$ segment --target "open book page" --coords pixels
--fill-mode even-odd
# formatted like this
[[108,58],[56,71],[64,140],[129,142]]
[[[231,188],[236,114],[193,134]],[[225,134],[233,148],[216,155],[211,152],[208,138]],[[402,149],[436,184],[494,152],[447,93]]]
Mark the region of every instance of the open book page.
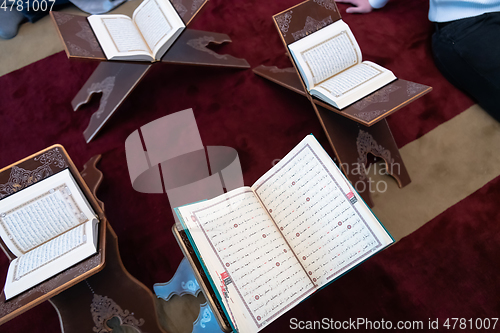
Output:
[[193,242],[214,283],[214,289],[218,291],[231,319],[239,332],[254,332],[261,329],[284,312],[290,309],[314,291],[314,286],[261,204],[249,187],[243,187],[229,192],[212,200],[180,207],[178,211],[187,228],[186,232]]
[[12,253],[18,257],[34,248],[66,231],[97,217],[83,195],[68,169],[66,169],[0,201],[0,236]]
[[392,72],[372,62],[366,61],[354,66],[319,84],[311,90],[311,94],[341,109],[355,102],[380,88],[396,79]]
[[92,15],[87,18],[105,54],[108,59],[121,60],[125,59],[136,60],[141,60],[152,61],[154,58],[152,53],[136,26],[130,18],[124,15]]
[[383,73],[384,69],[374,63],[364,62],[354,66],[335,76],[319,84],[315,89],[321,88],[335,97],[339,97],[349,92],[358,87],[362,84],[370,80]]
[[360,49],[350,29],[346,23],[340,19],[332,24],[316,32],[289,45],[290,52],[296,63],[309,90],[328,79],[341,72],[361,62],[362,58]]
[[8,299],[26,290],[66,269],[93,254],[97,252],[97,238],[98,234],[97,225],[97,220],[93,219],[68,231],[53,239],[37,247],[23,255],[15,259],[10,263],[5,286],[5,294]]
[[184,24],[172,5],[169,0],[144,0],[142,4],[134,11],[133,20],[142,34],[146,42],[157,60],[161,58],[170,45],[175,41],[175,35],[179,35],[184,27]]
[[306,84],[307,90],[314,96],[340,109],[344,108],[396,79],[392,72],[378,65],[368,61],[362,62],[362,57],[360,49],[350,29],[344,21],[338,20],[332,24],[304,38],[289,45],[290,52]]
[[260,198],[313,281],[321,287],[336,278],[392,242],[392,239],[361,199],[356,197],[352,188],[328,155],[312,135],[309,135],[277,164],[256,182],[252,187]]

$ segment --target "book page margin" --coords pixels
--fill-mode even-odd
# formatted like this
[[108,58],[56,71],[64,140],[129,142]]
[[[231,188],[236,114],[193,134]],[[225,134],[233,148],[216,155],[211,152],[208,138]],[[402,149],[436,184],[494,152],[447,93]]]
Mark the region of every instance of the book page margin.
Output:
[[[307,62],[302,57],[302,53],[318,46],[339,34],[343,31],[345,31],[355,50],[357,55],[357,63],[355,64],[362,62],[362,54],[358,44],[349,26],[341,19],[340,19],[326,27],[315,32],[308,36],[288,45],[289,50],[297,65],[303,72],[306,77],[304,78],[309,90],[310,90],[321,83],[314,84],[313,78],[313,74]],[[309,70],[305,70],[306,67]]]
[[[269,317],[264,322],[260,322],[253,315],[248,306],[245,300],[242,296],[235,282],[228,271],[224,269],[224,270],[232,280],[231,284],[236,291],[239,299],[252,319],[254,324],[259,330],[270,324],[274,320],[282,314],[291,309],[318,289],[317,286],[311,283],[311,288]],[[224,195],[224,199],[213,204],[208,205],[200,209],[190,211],[190,213],[194,215],[196,221],[191,222],[190,220],[187,224],[195,224],[197,228],[202,230],[206,241],[210,246],[218,261],[217,264],[224,268],[224,264],[205,231],[199,222],[195,213],[221,203],[232,198],[242,194],[249,193],[255,194],[252,189],[247,187],[247,190],[230,196]],[[214,285],[211,273],[206,275],[211,277],[210,281],[213,287],[218,293],[220,296],[221,292],[218,287]],[[180,221],[186,222],[184,218],[190,218],[181,212],[182,208],[187,206],[182,206],[179,210],[181,217]],[[191,241],[192,245],[196,246],[191,234],[190,233],[188,228],[185,229],[186,233]],[[224,301],[224,303],[229,311],[231,307]],[[200,253],[197,247],[195,252]],[[236,326],[237,331],[244,331],[240,330]],[[234,322],[234,318],[232,315],[231,317]],[[201,258],[202,262],[206,260]],[[225,194],[227,194],[237,190],[232,191]]]
[[[64,184],[69,187],[70,191],[73,194],[71,196],[78,209],[85,214],[87,220],[82,222],[67,230],[65,232],[70,230],[86,222],[92,218],[99,219],[96,214],[96,213],[91,210],[90,205],[82,192],[79,188],[69,169],[65,169],[39,182],[34,184],[29,187],[2,200],[2,204],[8,205],[6,207],[7,211],[20,208],[25,205],[28,201],[34,200],[43,195],[46,195],[49,189],[61,186]],[[17,245],[8,237],[8,229],[0,218],[0,236],[3,240],[5,244],[12,253],[18,257],[24,254],[23,250],[18,249]],[[20,204],[15,202],[23,202]]]
[[[146,55],[150,57],[152,62],[154,58],[150,50],[142,50],[134,52],[120,52],[117,47],[106,26],[103,21],[105,19],[111,19],[119,17],[129,19],[134,25],[137,28],[135,24],[131,19],[131,18],[125,15],[113,14],[115,15],[90,15],[87,19],[102,49],[108,60],[114,57],[119,56],[123,56]],[[149,48],[147,44],[141,34],[139,30],[138,32],[144,42],[145,46]]]
[[[254,183],[252,186],[256,194],[260,186],[261,186],[270,179],[280,170],[284,167],[306,148],[310,149],[313,154],[318,160],[347,201],[350,202],[347,193],[351,192],[356,194],[357,198],[361,198],[357,192],[352,187],[344,176],[334,164],[332,160],[313,135],[308,135],[289,153],[279,162]],[[356,201],[360,203],[359,211],[355,204],[349,203],[364,224],[378,242],[376,248],[353,261],[348,263],[340,269],[328,276],[327,281],[325,285],[332,281],[340,272],[346,272],[358,264],[361,259],[365,260],[367,256],[379,251],[389,244],[393,242],[393,239],[382,224],[366,205],[363,201]],[[376,221],[381,228],[376,234],[366,221],[365,218],[370,218]],[[337,181],[336,177],[341,177],[342,182]],[[381,237],[384,241],[382,242]]]

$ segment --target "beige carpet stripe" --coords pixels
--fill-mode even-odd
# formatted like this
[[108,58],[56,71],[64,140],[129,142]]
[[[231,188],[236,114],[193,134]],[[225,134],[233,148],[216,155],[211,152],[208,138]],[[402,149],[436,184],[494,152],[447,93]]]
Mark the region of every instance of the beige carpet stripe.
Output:
[[[493,119],[478,106],[474,105],[462,113],[431,131],[420,138],[404,146],[400,151],[413,182],[400,190],[396,183],[391,177],[376,175],[372,176],[374,181],[386,180],[389,186],[386,192],[373,194],[375,205],[373,211],[397,240],[411,233],[450,207],[482,187],[488,182],[500,175],[500,124]],[[379,188],[383,189],[381,184]]]

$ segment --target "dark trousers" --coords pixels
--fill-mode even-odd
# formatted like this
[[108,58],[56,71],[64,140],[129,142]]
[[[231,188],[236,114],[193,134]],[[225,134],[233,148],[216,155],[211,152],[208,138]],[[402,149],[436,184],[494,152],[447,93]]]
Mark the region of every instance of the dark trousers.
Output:
[[464,91],[474,98],[481,107],[500,122],[500,12],[493,12],[470,18],[467,18],[445,23],[437,23],[435,32],[432,39],[432,45],[435,63],[445,77],[458,88]]

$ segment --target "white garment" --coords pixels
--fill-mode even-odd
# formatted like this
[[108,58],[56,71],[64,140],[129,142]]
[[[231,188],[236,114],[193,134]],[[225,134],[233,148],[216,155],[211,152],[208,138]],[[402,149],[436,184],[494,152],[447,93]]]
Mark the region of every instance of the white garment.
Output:
[[[464,18],[477,16],[489,12],[500,12],[500,0],[429,0],[430,2],[429,14],[428,16],[430,21],[435,22],[446,22]],[[370,5],[376,9],[381,8],[390,0],[369,0]]]

